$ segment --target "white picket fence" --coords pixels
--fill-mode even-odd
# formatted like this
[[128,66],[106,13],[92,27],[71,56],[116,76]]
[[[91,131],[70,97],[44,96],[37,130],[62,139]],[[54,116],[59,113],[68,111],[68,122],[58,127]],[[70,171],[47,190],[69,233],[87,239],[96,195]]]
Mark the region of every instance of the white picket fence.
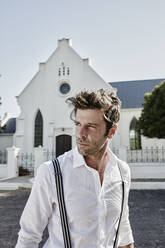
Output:
[[133,150],[127,149],[127,162],[130,163],[164,163],[165,165],[165,149],[164,147],[160,148],[152,148],[154,147],[148,148],[147,147],[141,150]]

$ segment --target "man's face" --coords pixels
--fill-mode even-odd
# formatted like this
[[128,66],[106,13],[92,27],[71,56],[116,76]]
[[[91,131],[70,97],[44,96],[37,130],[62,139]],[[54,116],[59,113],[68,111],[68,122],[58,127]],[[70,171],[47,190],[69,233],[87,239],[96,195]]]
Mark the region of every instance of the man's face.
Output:
[[76,141],[79,153],[83,155],[84,156],[93,155],[101,151],[108,141],[108,138],[109,137],[105,136],[106,130],[106,124],[103,116],[104,112],[103,110],[95,109],[90,109],[84,110],[78,109],[76,113],[76,118],[75,122],[76,128]]

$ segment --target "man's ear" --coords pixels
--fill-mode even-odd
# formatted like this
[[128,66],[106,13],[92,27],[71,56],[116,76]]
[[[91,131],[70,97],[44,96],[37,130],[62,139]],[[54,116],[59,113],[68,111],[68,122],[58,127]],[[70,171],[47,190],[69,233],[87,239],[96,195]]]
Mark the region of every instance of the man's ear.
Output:
[[116,123],[109,131],[108,136],[107,136],[109,139],[112,138],[112,137],[115,133],[118,127]]

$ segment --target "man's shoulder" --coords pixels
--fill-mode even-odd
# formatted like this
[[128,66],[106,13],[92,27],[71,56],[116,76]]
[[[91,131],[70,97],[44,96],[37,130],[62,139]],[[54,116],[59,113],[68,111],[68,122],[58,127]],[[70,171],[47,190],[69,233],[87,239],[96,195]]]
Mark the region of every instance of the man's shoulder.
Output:
[[[55,159],[56,159],[56,156],[55,158],[51,158],[53,159],[45,162],[44,162],[38,167],[37,172],[38,173],[43,174],[47,173],[48,175],[51,171],[51,174],[53,170],[54,172],[53,163],[52,161]],[[57,156],[58,161],[59,161],[60,166],[63,167],[63,165],[65,165],[71,162],[73,157],[73,151],[75,149],[70,150],[61,155]]]
[[51,172],[52,168],[52,161],[45,161],[47,162],[43,162],[37,169],[37,175],[44,176],[42,175],[47,175]]

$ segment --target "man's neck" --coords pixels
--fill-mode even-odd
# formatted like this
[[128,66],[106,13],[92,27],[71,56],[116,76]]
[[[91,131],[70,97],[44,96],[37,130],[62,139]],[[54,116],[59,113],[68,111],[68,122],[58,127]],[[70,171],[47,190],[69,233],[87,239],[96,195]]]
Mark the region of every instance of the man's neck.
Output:
[[85,156],[84,158],[88,166],[95,169],[99,172],[104,170],[109,159],[108,144],[106,144],[104,148],[103,146],[103,150],[102,148],[101,151],[96,153],[96,154]]

